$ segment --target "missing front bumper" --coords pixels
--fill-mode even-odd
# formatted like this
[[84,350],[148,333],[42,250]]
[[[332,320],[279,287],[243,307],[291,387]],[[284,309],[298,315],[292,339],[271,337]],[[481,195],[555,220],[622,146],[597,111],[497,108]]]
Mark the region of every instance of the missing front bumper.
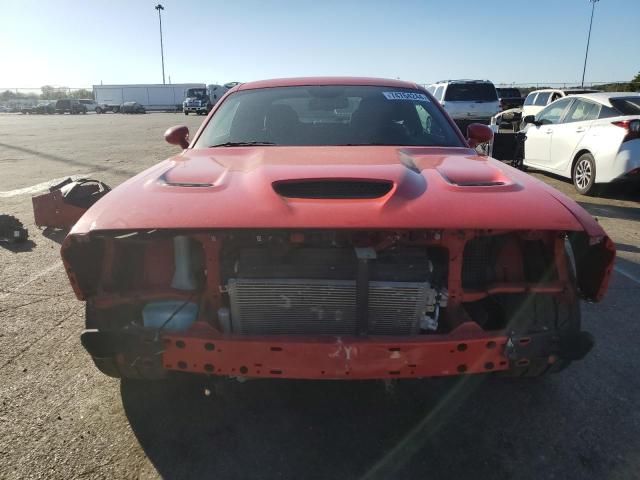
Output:
[[510,366],[509,359],[505,356],[506,336],[487,334],[462,328],[456,334],[440,336],[396,337],[254,337],[241,336],[213,338],[200,335],[185,335],[173,334],[164,336],[165,348],[162,361],[165,369],[186,372],[232,376],[302,379],[372,379],[433,377],[507,370]]
[[264,378],[313,379],[365,379],[422,378],[507,371],[536,362],[553,363],[560,359],[571,361],[583,358],[594,346],[593,338],[587,331],[560,338],[548,332],[527,335],[509,335],[493,332],[483,332],[472,324],[464,324],[449,335],[424,335],[411,337],[299,336],[214,336],[205,331],[165,334],[159,337],[154,330],[142,329],[129,332],[118,332],[87,330],[81,336],[82,344],[96,362],[112,358],[124,368],[142,368],[158,377],[161,371],[175,371],[210,375]]

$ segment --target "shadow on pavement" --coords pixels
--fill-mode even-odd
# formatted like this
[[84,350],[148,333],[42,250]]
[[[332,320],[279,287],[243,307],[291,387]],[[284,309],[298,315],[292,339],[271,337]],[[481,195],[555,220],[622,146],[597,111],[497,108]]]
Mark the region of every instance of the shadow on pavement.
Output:
[[46,227],[42,232],[43,236],[59,244],[63,242],[67,235],[70,230],[64,229],[60,229],[52,227]]
[[30,239],[26,240],[27,241],[16,243],[0,242],[0,247],[1,247],[14,253],[31,252],[36,245],[34,241]]
[[[631,201],[640,202],[640,182],[619,182],[621,183],[605,184],[600,185],[597,194],[593,197],[582,196],[582,198],[593,198],[595,201],[599,198],[614,200]],[[573,188],[571,179],[549,172],[538,170],[532,167],[527,167],[527,172],[537,174],[564,183]],[[575,195],[579,194],[574,190]]]
[[636,253],[640,252],[640,248],[636,246],[622,243],[615,243],[616,250],[618,251],[622,251],[627,252]]
[[560,374],[549,378],[533,380],[509,380],[491,377],[468,376],[463,380],[429,380],[400,382],[390,394],[381,382],[314,382],[271,380],[217,383],[208,398],[194,381],[160,384],[121,382],[121,392],[124,408],[132,429],[149,459],[162,478],[303,479],[316,478],[339,479],[382,478],[522,478],[606,478],[610,469],[619,468],[620,461],[605,462],[600,454],[593,454],[593,445],[602,434],[599,422],[592,424],[598,435],[583,435],[585,410],[596,419],[612,406],[607,402],[579,406],[567,399],[567,391],[557,391],[563,380],[572,379],[572,374]]
[[[455,411],[459,403],[480,385],[483,377],[469,378],[464,382],[444,380],[396,385],[395,392],[386,392],[383,382],[356,382],[256,380],[241,384],[234,381],[223,381],[208,385],[213,393],[208,397],[203,394],[203,384],[191,379],[170,384],[153,384],[122,382],[121,390],[124,407],[134,432],[148,456],[163,478],[306,478],[359,478],[375,466],[396,444],[401,444],[409,431],[427,418],[424,432],[401,448],[397,455],[393,455],[372,478],[387,478],[434,434]],[[437,418],[428,416],[433,409],[440,411]]]
[[635,221],[640,221],[640,205],[636,207],[619,206],[608,204],[599,204],[588,202],[583,202],[581,201],[577,203],[590,213],[593,217],[603,217]]

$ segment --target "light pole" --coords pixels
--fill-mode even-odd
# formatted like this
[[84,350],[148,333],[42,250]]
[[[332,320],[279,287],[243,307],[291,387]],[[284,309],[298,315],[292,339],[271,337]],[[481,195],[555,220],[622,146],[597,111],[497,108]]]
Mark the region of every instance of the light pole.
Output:
[[584,87],[584,81],[586,70],[587,60],[589,48],[590,39],[591,31],[593,20],[595,5],[599,0],[589,0],[592,5],[592,9],[589,29],[587,42],[585,56],[583,71],[582,78],[581,86]]
[[165,84],[164,60],[163,49],[162,27],[161,15],[161,11],[165,9],[164,8],[160,3],[154,7],[158,12],[159,17],[160,37],[161,54],[162,64],[162,70],[163,84]]

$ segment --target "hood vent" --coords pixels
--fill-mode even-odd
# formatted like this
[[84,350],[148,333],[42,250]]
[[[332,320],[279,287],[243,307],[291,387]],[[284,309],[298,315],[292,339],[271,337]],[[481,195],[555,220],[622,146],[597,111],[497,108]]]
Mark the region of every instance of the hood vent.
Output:
[[388,193],[393,187],[393,183],[389,181],[363,180],[341,180],[327,179],[322,180],[281,181],[273,183],[273,188],[279,195],[289,198],[312,199],[370,199],[382,197]]
[[501,186],[505,185],[505,182],[501,181],[472,181],[470,182],[460,182],[456,183],[456,185],[464,187],[480,187],[497,186]]

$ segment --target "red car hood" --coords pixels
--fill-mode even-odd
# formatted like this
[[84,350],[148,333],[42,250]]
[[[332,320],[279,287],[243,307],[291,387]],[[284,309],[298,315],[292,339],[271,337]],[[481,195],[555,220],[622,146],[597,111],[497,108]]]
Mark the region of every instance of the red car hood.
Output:
[[[371,229],[422,228],[585,230],[591,235],[605,235],[594,220],[574,202],[529,176],[490,158],[477,156],[473,150],[460,148],[354,146],[348,147],[273,147],[232,147],[185,151],[137,175],[116,188],[92,207],[73,228],[72,233],[79,234],[97,230],[176,228],[363,228]],[[391,190],[378,199],[312,199],[286,198],[275,192],[273,182],[312,180],[364,180],[392,182]]]

